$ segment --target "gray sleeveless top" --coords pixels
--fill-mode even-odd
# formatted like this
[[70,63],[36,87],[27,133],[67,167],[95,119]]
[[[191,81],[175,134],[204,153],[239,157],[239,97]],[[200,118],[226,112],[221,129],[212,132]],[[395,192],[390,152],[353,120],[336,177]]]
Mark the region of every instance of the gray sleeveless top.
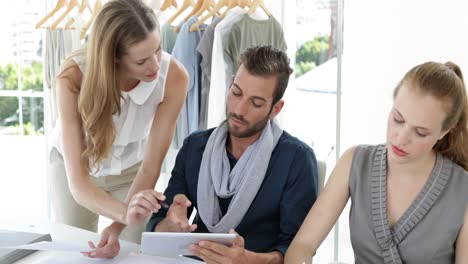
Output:
[[433,263],[442,264],[455,262],[455,247],[457,236],[464,222],[464,216],[468,203],[468,172],[461,167],[441,155],[437,154],[436,162],[431,174],[420,193],[400,219],[390,228],[387,216],[387,199],[386,183],[387,151],[385,145],[372,146],[362,145],[355,149],[351,167],[349,185],[352,203],[350,213],[350,234],[356,263],[389,263],[428,264]]

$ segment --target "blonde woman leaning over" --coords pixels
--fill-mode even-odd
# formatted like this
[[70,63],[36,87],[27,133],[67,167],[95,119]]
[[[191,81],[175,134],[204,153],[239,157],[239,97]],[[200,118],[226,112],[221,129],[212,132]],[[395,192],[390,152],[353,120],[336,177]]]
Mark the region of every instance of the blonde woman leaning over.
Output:
[[188,76],[183,66],[161,49],[161,38],[157,19],[153,11],[140,0],[111,0],[105,4],[96,19],[86,49],[74,55],[65,62],[56,80],[59,119],[54,130],[55,141],[51,156],[51,169],[50,178],[52,203],[56,221],[93,231],[97,230],[98,214],[111,218],[114,222],[103,231],[97,249],[88,255],[92,257],[113,257],[119,252],[118,237],[127,224],[121,238],[138,243],[149,213],[138,214],[142,200],[136,195],[139,191],[149,189],[154,205],[152,210],[157,211],[161,206],[156,200],[164,200],[165,196],[153,190],[159,176],[162,162],[166,154],[174,132],[177,118],[185,99],[188,82]]
[[394,103],[388,119],[386,144],[374,146],[364,145],[354,147],[345,152],[337,164],[322,194],[312,208],[289,249],[286,255],[286,263],[310,263],[313,255],[339,216],[349,197],[351,197],[350,232],[356,263],[407,263],[411,264],[430,263],[468,263],[468,138],[467,123],[468,107],[466,90],[459,67],[451,62],[444,64],[429,62],[415,67],[408,72],[394,91]]

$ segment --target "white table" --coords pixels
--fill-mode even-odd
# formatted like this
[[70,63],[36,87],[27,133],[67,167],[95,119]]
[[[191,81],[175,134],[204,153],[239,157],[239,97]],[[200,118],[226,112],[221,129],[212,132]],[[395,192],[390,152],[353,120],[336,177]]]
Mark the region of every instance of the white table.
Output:
[[[158,263],[166,263],[162,257],[163,261],[156,259],[159,257],[152,257],[128,260],[127,256],[131,253],[136,254],[140,249],[140,245],[125,241],[120,240],[120,250],[119,255],[112,259],[96,259],[85,257],[81,253],[69,252],[47,251],[38,251],[16,262],[16,264],[36,264],[40,263],[55,264],[104,264],[133,263],[156,263],[153,261],[158,261]],[[53,240],[70,241],[81,244],[86,245],[89,240],[98,243],[100,238],[99,234],[70,226],[54,223],[42,222],[31,224],[15,220],[8,220],[0,219],[0,229],[18,231],[51,234]],[[180,257],[180,259],[175,259],[170,263],[202,263],[186,258]]]

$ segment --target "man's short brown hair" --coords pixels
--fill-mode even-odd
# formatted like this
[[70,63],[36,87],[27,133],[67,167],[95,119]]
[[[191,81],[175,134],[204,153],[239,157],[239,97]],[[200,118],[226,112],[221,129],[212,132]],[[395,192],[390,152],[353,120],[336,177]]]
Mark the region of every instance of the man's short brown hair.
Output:
[[239,63],[243,65],[250,74],[258,76],[277,76],[276,86],[273,95],[273,99],[272,106],[282,98],[287,87],[290,75],[293,71],[289,65],[290,61],[286,53],[269,45],[260,45],[246,49],[240,56]]

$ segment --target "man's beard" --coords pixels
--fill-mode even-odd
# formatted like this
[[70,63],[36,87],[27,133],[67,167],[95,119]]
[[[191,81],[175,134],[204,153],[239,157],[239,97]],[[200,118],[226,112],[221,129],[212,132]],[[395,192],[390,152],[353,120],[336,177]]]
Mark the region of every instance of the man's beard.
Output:
[[247,128],[241,131],[240,131],[233,126],[229,125],[229,121],[228,124],[228,130],[230,134],[231,135],[238,138],[247,138],[257,134],[259,132],[263,130],[267,124],[268,123],[271,111],[269,111],[269,113],[263,119],[252,125],[241,116],[239,116],[233,113],[228,113],[228,118],[229,120],[232,116],[233,117],[247,125]]

